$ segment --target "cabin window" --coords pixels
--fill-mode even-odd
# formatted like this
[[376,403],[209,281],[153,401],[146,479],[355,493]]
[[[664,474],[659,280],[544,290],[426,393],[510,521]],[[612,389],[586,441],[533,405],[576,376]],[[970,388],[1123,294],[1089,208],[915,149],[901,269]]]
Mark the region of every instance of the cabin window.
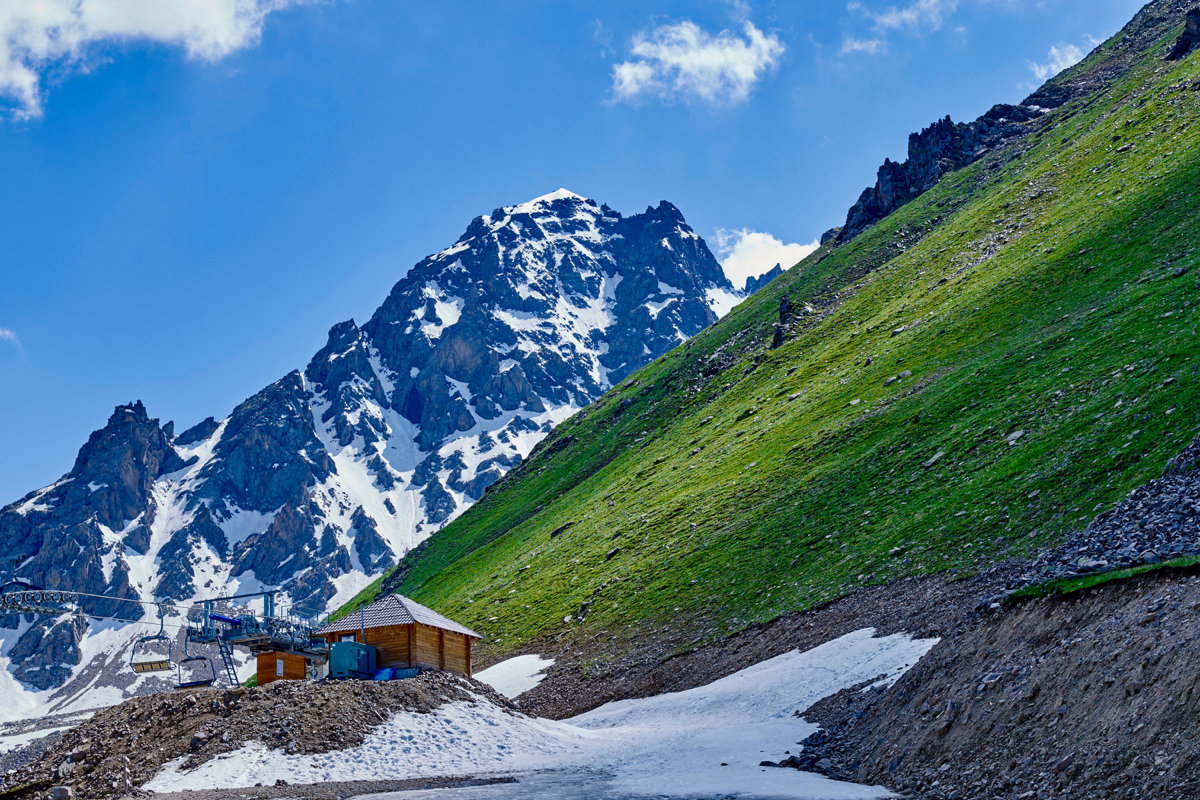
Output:
[[356,641],[357,635],[353,633],[347,634],[341,634],[339,637],[339,641],[344,642],[351,642]]
[[276,658],[276,677],[283,677],[284,673],[284,660],[281,658]]

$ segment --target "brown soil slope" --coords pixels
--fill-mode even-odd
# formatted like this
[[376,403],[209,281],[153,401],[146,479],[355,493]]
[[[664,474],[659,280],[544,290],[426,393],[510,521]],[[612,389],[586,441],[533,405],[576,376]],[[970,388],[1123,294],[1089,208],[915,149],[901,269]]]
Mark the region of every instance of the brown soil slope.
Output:
[[819,704],[805,716],[828,729],[814,737],[799,765],[808,767],[825,757],[824,770],[853,780],[887,785],[923,798],[1200,798],[1200,738],[1193,733],[1200,715],[1200,576],[1177,570],[1164,570],[1068,596],[1026,601],[987,614],[942,641],[888,692],[846,691]]

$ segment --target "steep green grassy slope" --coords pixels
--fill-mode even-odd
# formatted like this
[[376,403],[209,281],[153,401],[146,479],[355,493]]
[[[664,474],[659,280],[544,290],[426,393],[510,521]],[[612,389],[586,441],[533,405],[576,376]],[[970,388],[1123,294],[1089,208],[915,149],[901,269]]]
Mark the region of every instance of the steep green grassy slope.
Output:
[[[684,646],[849,593],[861,586],[934,571],[968,571],[1053,543],[1148,478],[1196,435],[1200,421],[1198,246],[1200,242],[1200,54],[1173,64],[1161,60],[1180,30],[1176,25],[1114,83],[1055,110],[1018,147],[946,176],[936,187],[841,248],[820,250],[687,344],[657,360],[557,430],[534,454],[466,514],[401,563],[399,590],[488,634],[486,656],[497,656],[548,635],[628,637],[669,624],[688,631]],[[1061,80],[1106,73],[1120,35]],[[783,297],[792,311],[785,343],[770,348]]]

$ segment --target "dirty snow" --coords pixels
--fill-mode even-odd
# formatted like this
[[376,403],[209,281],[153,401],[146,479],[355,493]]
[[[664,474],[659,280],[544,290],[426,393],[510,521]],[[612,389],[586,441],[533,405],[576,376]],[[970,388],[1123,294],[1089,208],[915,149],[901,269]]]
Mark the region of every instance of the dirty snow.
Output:
[[28,745],[35,741],[69,729],[70,726],[49,728],[8,736],[0,736],[0,754],[19,749]]
[[485,702],[447,704],[433,714],[400,713],[375,729],[361,746],[329,754],[290,756],[254,742],[187,772],[173,761],[143,788],[153,791],[241,787],[284,779],[290,783],[451,775],[515,775],[519,783],[457,791],[454,797],[476,798],[644,796],[667,797],[712,796],[791,798],[798,800],[887,797],[886,789],[831,781],[821,776],[789,769],[758,767],[761,760],[777,760],[818,727],[796,716],[821,698],[871,680],[894,681],[937,643],[937,639],[915,640],[901,633],[876,639],[872,629],[862,629],[807,651],[786,653],[704,686],[686,691],[611,703],[562,723],[509,713]]
[[487,684],[500,693],[509,698],[514,698],[535,687],[545,678],[545,670],[554,664],[554,659],[544,659],[533,653],[514,657],[474,674],[477,680]]

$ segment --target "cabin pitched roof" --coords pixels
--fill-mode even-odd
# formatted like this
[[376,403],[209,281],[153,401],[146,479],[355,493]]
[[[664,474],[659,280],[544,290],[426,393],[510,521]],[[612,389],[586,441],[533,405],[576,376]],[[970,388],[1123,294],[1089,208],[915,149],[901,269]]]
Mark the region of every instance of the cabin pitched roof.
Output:
[[417,623],[465,635],[472,638],[483,639],[482,635],[402,595],[390,594],[374,602],[362,610],[361,617],[359,612],[353,612],[334,622],[324,624],[314,632],[318,635],[356,631],[361,628],[379,628]]

